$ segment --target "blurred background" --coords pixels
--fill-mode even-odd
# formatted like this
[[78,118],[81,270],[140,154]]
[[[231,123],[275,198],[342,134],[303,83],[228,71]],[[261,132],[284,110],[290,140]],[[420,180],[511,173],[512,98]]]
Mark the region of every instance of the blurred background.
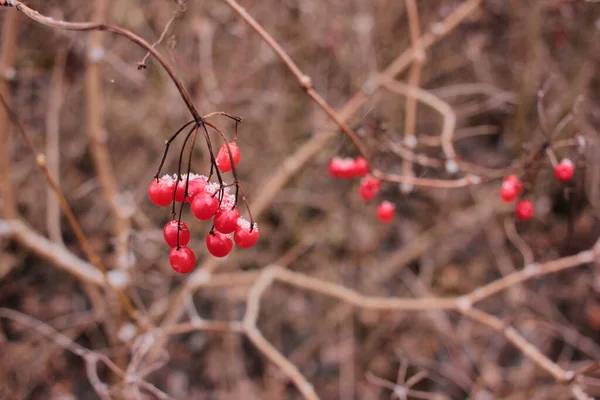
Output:
[[[469,172],[482,178],[479,185],[448,189],[421,187],[402,191],[397,183],[383,182],[380,198],[396,204],[396,220],[384,225],[375,216],[376,204],[360,200],[357,181],[332,180],[325,167],[333,156],[357,156],[357,151],[343,134],[332,135],[279,189],[273,180],[307,142],[334,129],[324,112],[300,88],[295,78],[257,34],[223,1],[107,0],[32,0],[26,4],[55,20],[105,22],[125,27],[152,43],[163,37],[157,48],[174,68],[200,113],[224,111],[242,118],[237,142],[243,155],[237,172],[251,205],[258,198],[256,216],[262,235],[257,245],[216,262],[205,250],[204,239],[211,226],[185,212],[199,269],[243,280],[199,287],[206,275],[180,276],[171,270],[161,228],[171,218],[169,209],[152,206],[146,192],[162,156],[165,141],[191,117],[173,83],[151,56],[137,69],[147,52],[129,41],[113,34],[63,31],[42,26],[14,10],[0,8],[2,90],[55,175],[86,236],[138,311],[160,325],[198,317],[217,320],[241,320],[252,277],[271,263],[376,297],[452,296],[466,294],[533,261],[541,263],[591,248],[599,236],[600,154],[596,146],[600,124],[600,3],[585,0],[483,1],[417,0],[421,33],[437,38],[426,50],[418,85],[448,104],[456,114],[455,149],[463,167],[456,175],[446,172],[438,138],[443,122],[438,112],[421,102],[417,106],[415,135],[424,139],[413,151],[425,158],[413,168],[417,177],[454,180]],[[267,340],[297,367],[322,399],[568,399],[573,395],[498,333],[457,313],[436,311],[403,312],[359,310],[332,298],[276,283],[262,297],[258,326]],[[54,327],[75,342],[126,367],[140,346],[135,327],[112,293],[69,272],[62,252],[42,247],[48,242],[84,260],[85,255],[21,137],[3,112],[0,122],[2,189],[0,236],[0,307],[18,311]],[[277,40],[333,108],[338,109],[412,45],[404,1],[241,0],[241,5]],[[195,331],[157,340],[144,363],[158,368],[144,378],[175,399],[302,399],[288,377],[239,333]],[[600,280],[597,267],[590,264],[516,285],[480,304],[481,309],[514,326],[533,346],[565,369],[576,370],[600,359]],[[88,379],[83,360],[29,326],[0,314],[0,399],[93,399],[99,396]],[[406,118],[406,97],[380,88],[347,121],[375,156],[376,166],[387,173],[402,174],[408,148],[402,147]],[[574,181],[562,185],[554,179],[550,161],[540,148],[549,141],[540,124],[537,93],[545,85],[543,108],[551,131],[576,106],[577,116],[552,139],[558,159],[568,157],[577,165]],[[501,203],[497,191],[508,170],[524,176],[527,197],[537,206],[533,220],[515,223],[512,206]],[[105,366],[98,365],[98,377],[111,387],[109,398],[157,398],[149,392],[132,390]],[[197,141],[191,171],[208,175],[209,163],[204,143]],[[443,21],[464,5],[473,8],[457,27],[438,37]],[[600,376],[592,372],[582,385],[590,396],[600,396]],[[163,171],[176,173],[181,143],[175,141]],[[231,139],[235,124],[218,116],[214,120]],[[27,232],[15,233],[6,221],[17,218],[27,223]],[[410,67],[395,78],[407,83]]]

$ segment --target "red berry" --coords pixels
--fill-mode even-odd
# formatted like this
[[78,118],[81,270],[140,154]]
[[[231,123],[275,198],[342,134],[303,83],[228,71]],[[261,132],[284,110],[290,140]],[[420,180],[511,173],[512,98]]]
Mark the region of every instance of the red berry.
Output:
[[519,220],[524,221],[531,219],[534,213],[535,209],[533,203],[530,201],[525,200],[521,200],[516,204],[515,211],[516,216]]
[[[172,220],[167,223],[164,227],[163,231],[163,235],[166,242],[171,248],[177,247],[178,243],[177,241],[178,229],[178,220]],[[184,222],[181,222],[179,233],[179,246],[186,246],[190,239],[190,234],[189,230],[187,226]]]
[[167,206],[172,203],[174,194],[172,182],[170,179],[161,178],[159,179],[153,179],[148,188],[148,194],[150,199],[155,205],[160,206]]
[[[223,172],[229,172],[232,168],[231,161],[227,147],[227,144],[223,144],[218,153],[216,160],[218,168]],[[237,167],[240,160],[241,155],[238,146],[234,143],[229,143],[229,147],[233,158],[234,165]]]
[[514,201],[518,195],[518,191],[516,186],[512,183],[510,182],[504,181],[501,187],[500,192],[500,196],[502,200],[506,203],[510,203]]
[[564,159],[554,167],[554,174],[557,180],[561,182],[568,182],[573,178],[574,174],[574,165],[569,159]]
[[196,263],[196,259],[195,255],[193,251],[187,247],[183,246],[178,248],[176,247],[171,250],[169,258],[171,267],[177,272],[182,273],[188,273],[192,271]]
[[181,202],[184,200],[185,196],[186,179],[184,176],[180,181],[179,179],[174,182],[175,187],[176,185],[175,192],[175,199],[177,202]]
[[378,205],[377,210],[377,216],[380,221],[384,223],[388,223],[392,221],[394,219],[395,213],[395,206],[391,203],[388,201],[383,201]]
[[234,233],[234,240],[237,246],[241,248],[249,248],[255,245],[258,240],[259,234],[258,228],[255,223],[251,232],[250,229],[250,224],[247,220],[243,220],[239,222],[239,223]]
[[238,219],[240,218],[240,214],[238,210],[234,208],[235,209],[222,210],[218,211],[215,216],[213,224],[216,230],[222,233],[228,234],[234,232],[238,225]]
[[334,157],[328,164],[327,168],[329,175],[333,178],[338,179],[342,177],[343,173],[343,166],[340,158],[336,157]]
[[216,231],[213,233],[209,233],[206,238],[206,245],[209,253],[216,257],[220,258],[225,256],[229,254],[233,247],[233,243],[230,235],[224,234],[220,232]]
[[516,175],[509,175],[504,179],[503,184],[510,184],[514,186],[516,191],[516,195],[520,194],[523,188],[523,184],[519,177]]
[[205,186],[206,188],[207,180],[203,177],[197,177],[193,179],[190,179],[188,186],[188,197],[186,198],[186,202],[191,202],[194,197],[199,194],[203,192],[204,192]]
[[381,183],[380,180],[372,176],[368,175],[362,179],[360,185],[359,190],[359,194],[363,200],[368,201],[372,200],[379,192]]
[[208,220],[213,217],[217,211],[219,206],[218,200],[210,195],[205,193],[200,193],[193,198],[191,205],[191,209],[192,213],[197,219],[202,220]]
[[362,157],[358,157],[354,159],[353,172],[353,176],[356,177],[363,177],[367,175],[370,169],[368,163],[366,159]]

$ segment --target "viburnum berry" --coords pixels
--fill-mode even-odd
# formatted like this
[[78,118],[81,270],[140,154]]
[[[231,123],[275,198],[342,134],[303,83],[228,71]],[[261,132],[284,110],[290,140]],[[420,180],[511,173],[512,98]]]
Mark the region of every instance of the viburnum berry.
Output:
[[571,160],[567,159],[563,159],[560,163],[556,164],[554,168],[554,174],[557,180],[561,182],[568,182],[573,178],[574,174],[574,166]]
[[328,172],[331,177],[338,179],[345,179],[352,178],[353,174],[354,160],[350,158],[345,158],[335,157],[328,163]]
[[378,205],[377,210],[377,216],[380,221],[384,223],[388,223],[392,221],[394,219],[395,213],[395,207],[391,202],[387,201],[383,201]]
[[512,202],[517,198],[518,194],[517,187],[516,189],[515,185],[508,182],[504,182],[501,187],[500,192],[500,196],[502,200],[506,203],[510,203]]
[[372,176],[369,175],[364,177],[361,181],[359,188],[359,194],[364,201],[369,201],[376,197],[380,189],[381,184],[380,180]]
[[[163,234],[165,241],[169,246],[173,248],[178,246],[185,246],[189,243],[190,237],[190,233],[188,228],[186,224],[177,220],[172,220],[165,225],[163,229]],[[179,244],[177,241],[177,237],[179,231]],[[179,225],[180,229],[177,229]]]
[[515,200],[517,196],[522,192],[523,186],[522,182],[517,175],[509,175],[504,178],[500,191],[500,197],[504,202],[509,203]]
[[180,247],[176,247],[171,250],[169,257],[171,267],[177,272],[186,274],[192,271],[196,263],[196,257],[193,251],[187,247],[184,246]]
[[234,233],[234,240],[237,246],[241,248],[249,248],[255,245],[259,237],[259,233],[258,228],[256,223],[252,227],[252,231],[250,231],[251,223],[243,219],[238,220],[238,225]]
[[[225,172],[231,171],[232,169],[231,161],[227,147],[227,144],[223,144],[218,153],[216,159],[217,165],[220,171]],[[234,143],[229,143],[229,147],[231,151],[232,159],[233,157],[234,166],[238,167],[237,166],[240,160],[241,155],[238,146]]]
[[175,199],[178,203],[183,201],[185,197],[186,179],[184,176],[182,179],[179,179],[175,180],[174,185],[176,186],[175,191]]
[[209,233],[206,238],[206,245],[209,253],[218,258],[224,257],[230,253],[233,247],[233,243],[230,235],[229,235],[216,231]]
[[160,206],[167,206],[171,204],[173,200],[174,192],[173,182],[169,179],[161,178],[159,179],[153,179],[148,188],[148,195],[150,199],[155,205]]
[[370,167],[366,159],[362,157],[358,157],[354,159],[353,172],[354,177],[362,177],[366,176],[369,172]]
[[533,203],[527,200],[520,200],[516,205],[515,209],[515,213],[517,218],[522,221],[526,221],[532,218],[534,214],[535,209]]
[[216,213],[213,223],[216,230],[222,233],[228,234],[233,233],[236,229],[238,225],[238,220],[240,217],[240,213],[235,207],[234,209],[220,210]]
[[207,184],[207,179],[203,177],[195,177],[190,179],[188,186],[188,196],[185,201],[190,203],[194,197],[199,194],[204,192],[205,188]]
[[197,219],[202,220],[208,220],[214,216],[218,209],[219,205],[217,198],[210,195],[206,193],[200,193],[193,198],[191,205],[191,209],[192,213]]
[[514,185],[518,194],[520,194],[523,188],[523,184],[520,178],[516,175],[512,174],[513,175],[509,175],[505,178],[503,183],[506,183]]

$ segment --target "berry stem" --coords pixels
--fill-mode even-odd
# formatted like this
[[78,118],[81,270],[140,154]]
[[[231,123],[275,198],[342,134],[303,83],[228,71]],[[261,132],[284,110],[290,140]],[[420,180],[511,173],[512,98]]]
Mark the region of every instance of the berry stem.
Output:
[[158,180],[159,176],[165,161],[168,153],[169,147],[173,140],[188,126],[194,122],[195,122],[195,120],[191,120],[185,124],[173,135],[165,142],[165,149],[160,163],[157,171],[154,177],[158,182]]

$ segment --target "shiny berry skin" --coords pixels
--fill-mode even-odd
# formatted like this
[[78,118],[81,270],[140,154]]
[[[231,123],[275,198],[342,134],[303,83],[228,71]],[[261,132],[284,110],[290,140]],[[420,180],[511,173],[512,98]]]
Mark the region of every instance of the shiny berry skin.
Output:
[[250,232],[250,223],[244,220],[243,222],[238,225],[234,233],[234,240],[237,246],[241,248],[249,248],[254,246],[257,242],[259,237],[259,232],[256,223]]
[[183,179],[175,181],[173,185],[176,185],[175,192],[175,199],[177,202],[181,202],[184,200],[185,196],[186,179],[184,177]]
[[524,221],[531,219],[534,214],[535,209],[533,203],[527,200],[521,200],[516,204],[515,211],[516,216],[519,220]]
[[171,204],[173,200],[174,192],[173,182],[166,179],[161,178],[159,179],[153,179],[148,188],[148,195],[150,199],[155,205],[160,206],[167,206]]
[[187,247],[183,246],[183,247],[176,248],[176,247],[172,249],[169,256],[170,264],[173,270],[179,273],[187,274],[193,270],[196,263],[196,257],[193,251]]
[[368,174],[370,169],[368,163],[366,159],[362,157],[358,157],[354,159],[353,172],[353,176],[356,177],[363,177],[367,175]]
[[191,205],[191,211],[194,216],[198,219],[203,221],[208,220],[214,216],[218,209],[219,203],[217,198],[205,193],[200,193],[193,198]]
[[554,168],[554,174],[557,180],[561,182],[568,182],[573,178],[574,174],[574,166],[571,161],[567,159],[563,159],[560,163],[556,164]]
[[[227,144],[223,144],[218,153],[216,159],[217,165],[220,171],[225,172],[231,171],[232,169],[231,161],[227,147]],[[241,155],[238,146],[234,143],[229,143],[229,147],[233,158],[234,164],[236,168],[240,160]]]
[[379,192],[381,183],[378,179],[372,176],[368,175],[362,179],[359,188],[359,194],[361,198],[365,201],[369,201],[376,197]]
[[233,233],[236,229],[238,225],[238,220],[240,217],[240,212],[236,209],[230,209],[226,210],[219,210],[216,214],[213,223],[216,230],[222,233],[228,234]]
[[224,257],[230,253],[233,247],[233,242],[230,236],[217,231],[213,233],[209,233],[206,238],[206,245],[209,252],[212,255],[219,258]]
[[377,217],[380,221],[384,223],[388,223],[392,221],[394,219],[395,213],[395,206],[391,203],[388,201],[383,201],[378,205],[377,210]]
[[[172,248],[177,247],[178,220],[172,220],[165,225],[163,229],[163,235],[166,243]],[[179,246],[186,246],[189,242],[190,238],[190,234],[189,230],[187,226],[184,222],[181,222],[179,233]]]
[[520,194],[523,188],[523,184],[519,177],[516,175],[509,175],[504,179],[503,184],[510,184],[514,186],[517,194],[518,195]]
[[500,191],[500,196],[502,200],[506,203],[510,203],[514,201],[517,197],[518,196],[518,192],[517,188],[514,184],[505,181],[502,185]]
[[188,188],[188,196],[185,201],[189,203],[190,203],[195,196],[201,193],[203,193],[207,183],[207,180],[204,178],[194,178],[189,181]]

